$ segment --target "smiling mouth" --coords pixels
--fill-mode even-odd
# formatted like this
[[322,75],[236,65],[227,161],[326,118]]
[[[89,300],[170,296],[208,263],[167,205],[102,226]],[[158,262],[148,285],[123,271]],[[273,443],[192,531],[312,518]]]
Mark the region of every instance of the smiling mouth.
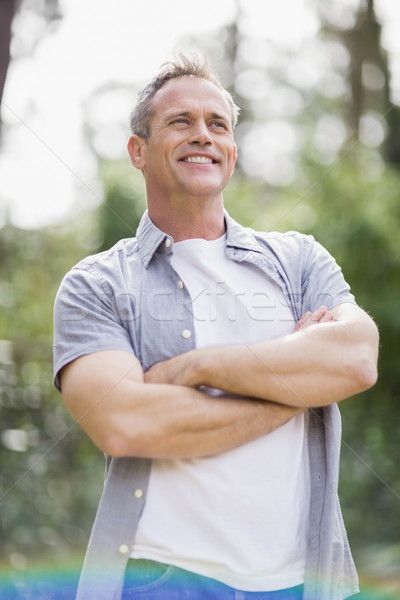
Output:
[[215,164],[218,162],[217,161],[211,158],[203,156],[191,156],[179,160],[181,162],[204,165],[205,164]]

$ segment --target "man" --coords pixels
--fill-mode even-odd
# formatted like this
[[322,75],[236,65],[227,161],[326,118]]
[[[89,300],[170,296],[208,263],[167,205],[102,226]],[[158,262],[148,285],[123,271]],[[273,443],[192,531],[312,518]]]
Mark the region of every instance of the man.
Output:
[[121,241],[107,252],[84,259],[66,275],[57,297],[55,312],[55,380],[72,415],[109,459],[106,479],[84,565],[78,593],[80,599],[148,598],[297,599],[339,600],[357,592],[357,580],[337,499],[340,423],[337,403],[372,386],[376,382],[378,335],[373,321],[356,303],[334,259],[312,237],[296,233],[263,233],[243,228],[224,211],[222,193],[236,166],[236,147],[233,134],[238,108],[205,64],[183,56],[179,61],[168,63],[143,91],[132,114],[128,149],[132,165],[142,171],[146,183],[148,210],[141,220],[136,238]]

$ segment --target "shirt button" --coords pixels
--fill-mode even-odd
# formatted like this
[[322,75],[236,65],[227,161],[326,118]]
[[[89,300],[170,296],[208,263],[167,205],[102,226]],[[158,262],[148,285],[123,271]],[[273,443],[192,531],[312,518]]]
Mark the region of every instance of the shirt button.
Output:
[[134,496],[137,498],[141,498],[143,495],[143,491],[140,489],[136,489],[134,492]]
[[182,332],[182,337],[186,339],[190,338],[192,334],[190,330],[186,329],[185,328]]
[[171,241],[168,237],[165,242],[165,246],[168,248],[170,247],[172,242]]
[[129,546],[126,544],[121,544],[119,547],[119,552],[122,554],[127,554],[129,551]]
[[179,289],[183,289],[184,285],[182,281],[183,280],[178,280],[177,285]]

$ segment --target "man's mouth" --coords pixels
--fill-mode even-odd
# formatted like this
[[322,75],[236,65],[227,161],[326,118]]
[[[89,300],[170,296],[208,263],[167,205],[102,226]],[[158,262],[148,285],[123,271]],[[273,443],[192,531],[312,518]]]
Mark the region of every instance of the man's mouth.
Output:
[[214,159],[203,155],[196,155],[192,156],[189,156],[179,160],[182,162],[198,164],[214,164],[218,162]]

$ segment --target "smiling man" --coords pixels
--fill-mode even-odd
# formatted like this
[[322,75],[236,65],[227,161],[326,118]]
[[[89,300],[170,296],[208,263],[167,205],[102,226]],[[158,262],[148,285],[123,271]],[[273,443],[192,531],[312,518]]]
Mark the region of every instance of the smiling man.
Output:
[[242,227],[224,210],[222,192],[234,171],[237,153],[233,133],[239,109],[204,62],[184,56],[176,62],[167,63],[141,93],[132,115],[128,150],[132,164],[144,174],[148,206],[134,238],[120,241],[110,251],[83,260],[64,277],[55,305],[55,380],[71,413],[100,450],[108,456],[106,479],[83,569],[78,594],[79,600],[151,599],[340,600],[357,592],[357,578],[346,536],[337,495],[340,440],[340,416],[337,403],[372,386],[376,382],[378,335],[374,322],[356,303],[336,261],[314,238],[298,233],[259,232]]

